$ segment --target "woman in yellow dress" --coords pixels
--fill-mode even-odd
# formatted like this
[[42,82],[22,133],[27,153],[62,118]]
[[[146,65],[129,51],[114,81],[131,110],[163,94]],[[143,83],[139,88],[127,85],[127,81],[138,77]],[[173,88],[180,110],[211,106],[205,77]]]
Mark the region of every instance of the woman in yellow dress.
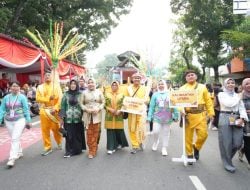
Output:
[[121,111],[120,111],[122,104],[122,103],[124,96],[123,94],[119,92],[119,82],[115,81],[111,83],[111,92],[107,92],[105,95],[105,107],[106,111],[105,122],[105,127],[107,130],[107,152],[108,154],[112,154],[116,149],[120,149],[124,147],[128,147],[128,143],[125,134],[124,129],[123,116]]

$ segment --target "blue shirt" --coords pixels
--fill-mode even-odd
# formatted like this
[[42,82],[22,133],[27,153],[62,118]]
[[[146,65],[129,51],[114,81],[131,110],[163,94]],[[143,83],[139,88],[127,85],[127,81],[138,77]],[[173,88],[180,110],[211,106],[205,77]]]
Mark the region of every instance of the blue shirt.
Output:
[[[28,103],[27,97],[24,95],[20,93],[15,95],[13,94],[9,94],[5,96],[2,100],[2,101],[0,109],[0,123],[2,122],[3,118],[7,121],[16,121],[19,119],[24,117],[26,120],[26,122],[30,122],[31,120]],[[11,110],[14,110],[14,114],[12,117],[11,114]]]
[[147,120],[150,121],[151,121],[164,124],[170,124],[174,121],[172,120],[177,120],[179,116],[179,113],[177,109],[175,108],[170,108],[169,105],[169,93],[167,92],[155,92],[152,97],[150,102]]

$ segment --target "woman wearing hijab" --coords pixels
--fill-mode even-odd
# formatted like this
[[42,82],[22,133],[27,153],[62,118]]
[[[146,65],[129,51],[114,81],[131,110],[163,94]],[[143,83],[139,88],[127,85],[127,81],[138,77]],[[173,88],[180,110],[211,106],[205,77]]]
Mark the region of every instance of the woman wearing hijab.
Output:
[[104,107],[105,102],[104,97],[101,91],[97,89],[96,88],[96,84],[95,79],[91,78],[87,80],[87,90],[86,90],[82,93],[81,98],[80,104],[83,111],[83,119],[85,126],[87,130],[87,144],[89,149],[89,153],[88,155],[89,159],[91,159],[95,157],[97,153],[98,146],[98,142],[100,135],[100,129],[102,117],[102,111]]
[[150,102],[148,115],[147,119],[147,123],[148,123],[153,120],[153,134],[154,142],[152,148],[153,152],[157,150],[160,139],[162,139],[162,153],[163,157],[168,155],[167,150],[170,133],[170,126],[173,121],[177,121],[178,119],[178,110],[174,108],[169,108],[169,94],[167,90],[165,81],[161,79],[158,83],[158,91],[154,93],[152,97]]
[[111,83],[111,92],[107,92],[105,95],[105,107],[106,111],[105,120],[105,127],[107,130],[107,152],[108,154],[112,154],[116,149],[120,149],[124,147],[128,147],[128,143],[124,132],[123,115],[121,111],[120,111],[124,97],[123,93],[119,93],[119,82],[115,81]]
[[85,137],[82,133],[83,128],[82,117],[82,111],[80,105],[80,98],[81,94],[79,91],[78,85],[76,80],[71,80],[69,85],[69,89],[64,95],[62,99],[61,106],[60,115],[61,121],[61,125],[63,124],[64,128],[66,131],[65,137],[66,141],[65,148],[65,153],[64,158],[68,158],[74,155],[78,155],[83,151],[81,150],[86,150]]
[[218,93],[218,98],[220,105],[219,128],[218,136],[219,140],[219,146],[221,158],[225,169],[229,172],[233,173],[235,172],[235,168],[232,162],[234,156],[237,151],[241,147],[243,138],[243,127],[244,120],[248,121],[246,110],[243,103],[238,94],[234,92],[235,86],[235,81],[231,78],[229,78],[224,81],[224,87],[223,92]]
[[10,168],[14,166],[16,160],[22,157],[23,157],[23,155],[20,140],[23,131],[25,127],[25,126],[29,129],[31,126],[30,122],[31,122],[30,114],[29,110],[28,101],[25,95],[21,94],[20,91],[20,86],[19,82],[12,82],[10,86],[11,90],[11,93],[5,96],[2,101],[0,109],[0,122],[1,124],[4,118],[4,120],[10,136],[11,138],[11,144],[9,160],[8,159],[7,166]]
[[[249,119],[250,117],[250,78],[247,78],[243,80],[242,84],[243,90],[242,95],[242,99]],[[248,169],[250,169],[250,122],[248,122],[250,121],[246,122],[243,130],[244,132],[244,137],[243,135],[244,143],[243,152],[244,152],[248,162]]]

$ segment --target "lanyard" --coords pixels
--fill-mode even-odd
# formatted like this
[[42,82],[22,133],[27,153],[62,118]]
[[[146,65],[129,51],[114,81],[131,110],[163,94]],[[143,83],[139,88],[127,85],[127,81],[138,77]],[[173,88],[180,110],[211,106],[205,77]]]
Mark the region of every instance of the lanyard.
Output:
[[13,110],[15,105],[18,98],[18,95],[17,95],[15,100],[13,104],[12,105],[11,107],[10,96],[9,97],[9,104],[11,108],[11,110]]

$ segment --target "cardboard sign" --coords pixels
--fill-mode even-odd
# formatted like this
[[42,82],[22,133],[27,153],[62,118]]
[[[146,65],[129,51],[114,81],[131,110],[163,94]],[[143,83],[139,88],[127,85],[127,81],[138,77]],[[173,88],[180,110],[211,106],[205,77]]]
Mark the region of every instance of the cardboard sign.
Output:
[[170,91],[170,107],[198,107],[198,94],[197,90],[190,90],[186,91],[182,90],[178,90],[176,91]]
[[123,101],[123,105],[121,109],[122,112],[126,112],[134,114],[142,115],[145,111],[146,105],[145,107],[144,101],[145,100],[133,97],[125,97]]

